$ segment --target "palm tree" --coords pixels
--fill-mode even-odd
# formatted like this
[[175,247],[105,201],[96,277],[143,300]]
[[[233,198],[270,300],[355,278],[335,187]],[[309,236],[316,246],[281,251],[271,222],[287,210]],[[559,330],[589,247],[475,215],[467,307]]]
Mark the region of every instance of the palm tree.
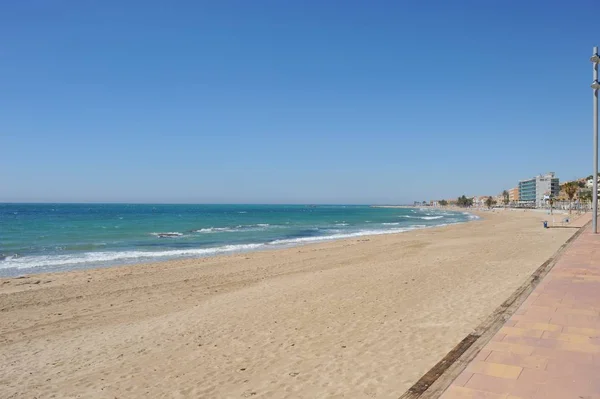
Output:
[[580,194],[580,198],[582,202],[590,202],[592,199],[592,191],[590,190],[581,190]]
[[490,195],[486,200],[485,203],[488,208],[490,208],[494,205],[495,201]]
[[569,205],[569,213],[571,213],[572,203],[572,201],[579,188],[576,182],[569,182],[564,184],[563,188],[569,199],[570,204]]
[[579,197],[582,203],[584,203],[587,205],[588,201],[590,204],[592,201],[592,190],[581,190],[579,194]]
[[502,193],[504,205],[507,206],[509,202],[509,194],[507,190],[504,190]]

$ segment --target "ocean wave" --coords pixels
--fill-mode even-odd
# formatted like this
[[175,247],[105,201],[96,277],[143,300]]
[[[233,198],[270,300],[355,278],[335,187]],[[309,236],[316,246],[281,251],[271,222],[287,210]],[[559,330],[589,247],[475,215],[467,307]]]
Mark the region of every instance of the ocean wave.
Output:
[[204,228],[196,230],[192,230],[192,232],[199,233],[210,233],[227,232],[231,232],[238,231],[234,228],[223,228],[215,227],[211,227],[209,228]]
[[195,230],[191,232],[208,234],[211,233],[234,232],[246,231],[259,230],[263,230],[266,228],[272,227],[270,224],[260,223],[259,224],[245,225],[238,225],[234,227],[215,227],[203,228]]
[[4,260],[0,262],[0,269],[26,269],[42,267],[56,267],[81,264],[100,264],[110,262],[125,262],[135,260],[143,261],[144,260],[149,261],[159,258],[167,258],[205,256],[227,253],[254,250],[265,245],[258,242],[258,244],[249,244],[227,245],[219,247],[175,250],[153,251],[90,252],[77,254],[65,255],[28,256],[16,257],[8,257]]
[[350,224],[346,223],[336,223],[335,226],[347,226]]
[[402,217],[416,219],[429,220],[433,220],[440,219],[444,217],[443,215],[433,216],[416,216],[404,215],[399,216]]
[[358,237],[368,235],[380,235],[404,232],[415,229],[410,227],[406,228],[401,228],[382,230],[365,230],[349,233],[336,234],[321,236],[304,237],[285,239],[275,240],[268,243],[270,245],[279,245],[294,244],[316,242],[322,241],[326,241],[349,238]]
[[[417,229],[434,227],[457,223],[454,219],[448,219],[450,223],[433,225],[415,224],[409,226],[353,231],[344,231],[344,229],[321,229],[316,228],[310,229],[324,235],[313,235],[301,237],[277,239],[269,242],[246,244],[234,244],[224,245],[207,248],[170,249],[156,251],[142,251],[138,250],[116,251],[82,252],[75,254],[35,255],[18,256],[11,254],[0,260],[0,269],[10,269],[19,270],[24,269],[45,268],[51,270],[68,269],[74,267],[84,267],[88,265],[95,265],[136,263],[187,257],[199,257],[231,253],[249,251],[264,248],[273,248],[279,246],[288,246],[359,237],[363,236],[399,233]],[[152,233],[157,236],[161,234],[173,234],[172,238],[184,235],[179,232],[168,232],[166,233]],[[220,227],[214,228],[199,229],[198,231],[217,231],[230,228]],[[262,223],[263,226],[251,225],[255,228],[261,229],[274,227]],[[477,216],[465,213],[469,220],[479,219]],[[386,226],[390,226],[403,223],[395,222],[389,222]],[[414,220],[427,218],[414,216]]]
[[480,217],[476,215],[465,213],[463,214],[468,217],[469,220],[476,220],[480,219]]
[[401,223],[399,222],[392,222],[388,223],[380,223],[383,225],[398,225]]

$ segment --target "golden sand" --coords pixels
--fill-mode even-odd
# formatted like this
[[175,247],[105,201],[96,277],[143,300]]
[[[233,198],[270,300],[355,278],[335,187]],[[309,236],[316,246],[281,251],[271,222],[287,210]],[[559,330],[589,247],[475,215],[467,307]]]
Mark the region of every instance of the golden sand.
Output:
[[573,229],[542,229],[541,220],[548,216],[533,212],[502,211],[485,213],[482,221],[390,235],[366,237],[248,254],[32,276],[20,279],[0,279],[0,398],[46,398],[53,397],[136,398],[178,397],[201,398],[397,398],[500,304],[577,230]]

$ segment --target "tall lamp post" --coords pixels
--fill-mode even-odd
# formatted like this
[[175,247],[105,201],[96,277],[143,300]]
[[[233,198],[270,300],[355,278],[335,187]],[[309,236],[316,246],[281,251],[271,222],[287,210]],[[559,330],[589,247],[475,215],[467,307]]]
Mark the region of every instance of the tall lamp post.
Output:
[[593,54],[590,60],[593,64],[593,81],[591,87],[593,90],[593,154],[594,152],[593,161],[593,174],[592,213],[592,232],[597,235],[598,231],[597,221],[598,217],[598,91],[600,88],[600,84],[598,80],[598,65],[600,62],[600,57],[598,53],[598,48],[597,46],[593,48]]

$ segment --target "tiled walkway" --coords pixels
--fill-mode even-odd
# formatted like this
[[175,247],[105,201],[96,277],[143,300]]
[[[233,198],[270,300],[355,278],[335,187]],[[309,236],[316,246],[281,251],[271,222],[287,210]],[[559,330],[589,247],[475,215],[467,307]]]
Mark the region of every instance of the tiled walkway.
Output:
[[444,399],[469,398],[502,399],[600,399],[600,235],[592,235],[589,227],[567,249],[554,267],[517,311],[505,324],[440,398]]

